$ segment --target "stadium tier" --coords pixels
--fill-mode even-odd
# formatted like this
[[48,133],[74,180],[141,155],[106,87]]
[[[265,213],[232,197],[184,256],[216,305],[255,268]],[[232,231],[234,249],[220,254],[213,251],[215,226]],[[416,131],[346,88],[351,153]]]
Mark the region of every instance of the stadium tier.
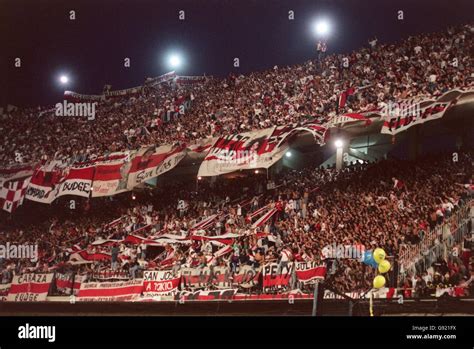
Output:
[[[0,202],[4,211],[1,215],[0,299],[7,301],[44,301],[67,295],[78,301],[130,301],[310,298],[319,283],[325,281],[324,298],[376,298],[465,297],[473,295],[473,275],[471,227],[473,154],[468,132],[460,135],[458,150],[432,154],[418,152],[410,159],[397,159],[389,154],[398,137],[415,138],[415,127],[443,122],[443,127],[453,120],[463,120],[470,126],[474,93],[472,25],[462,25],[445,31],[417,35],[395,44],[378,43],[347,54],[323,55],[306,63],[220,79],[208,76],[182,76],[173,72],[145,81],[142,86],[94,95],[65,92],[64,102],[54,106],[4,110],[0,127]],[[361,135],[389,137],[388,148],[378,156],[351,148],[349,161],[344,158],[342,142],[334,161],[323,165],[308,156],[344,135],[347,143]]]

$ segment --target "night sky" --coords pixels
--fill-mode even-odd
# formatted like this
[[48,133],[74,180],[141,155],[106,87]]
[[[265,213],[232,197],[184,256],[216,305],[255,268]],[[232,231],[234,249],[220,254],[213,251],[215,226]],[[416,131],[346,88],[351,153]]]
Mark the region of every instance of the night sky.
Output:
[[[0,0],[0,105],[11,104],[21,106],[50,105],[61,101],[64,88],[57,83],[59,73],[68,73],[72,80],[67,89],[86,94],[100,93],[105,83],[111,84],[114,90],[140,85],[146,77],[157,76],[171,70],[163,63],[166,52],[177,50],[185,54],[186,66],[176,72],[182,75],[203,75],[225,76],[231,72],[244,73],[269,68],[273,66],[300,63],[315,56],[315,38],[310,29],[312,19],[325,15],[333,22],[333,32],[328,42],[328,52],[349,52],[367,44],[367,39],[376,35],[380,42],[393,42],[412,34],[441,30],[448,26],[473,22],[474,0],[437,1],[433,0],[325,0],[172,0],[101,0]],[[22,58],[22,68],[14,68],[14,57]],[[405,21],[397,21],[397,10],[404,10]],[[131,58],[131,68],[125,68],[122,63],[125,57]],[[185,10],[186,21],[178,20],[178,10]],[[241,68],[233,68],[233,57],[240,58]],[[295,21],[288,21],[288,10],[295,11]],[[76,11],[76,21],[69,20],[69,10]]]

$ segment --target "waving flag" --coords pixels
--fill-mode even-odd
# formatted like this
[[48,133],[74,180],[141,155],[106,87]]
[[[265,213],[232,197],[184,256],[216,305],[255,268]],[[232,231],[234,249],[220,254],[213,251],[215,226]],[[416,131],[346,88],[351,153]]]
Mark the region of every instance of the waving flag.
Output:
[[17,181],[11,181],[6,183],[0,190],[0,204],[2,208],[6,211],[12,213],[18,206],[22,205],[30,179],[28,178],[23,180]]

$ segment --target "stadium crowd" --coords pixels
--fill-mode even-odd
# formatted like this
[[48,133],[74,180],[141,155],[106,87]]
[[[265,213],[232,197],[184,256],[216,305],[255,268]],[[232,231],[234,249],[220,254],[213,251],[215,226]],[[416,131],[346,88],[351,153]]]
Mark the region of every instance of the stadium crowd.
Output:
[[[232,74],[225,79],[207,78],[205,82],[186,85],[173,85],[161,84],[157,88],[143,89],[143,94],[99,101],[94,120],[81,117],[60,117],[49,107],[18,109],[6,112],[1,116],[0,133],[0,162],[2,166],[20,162],[26,163],[50,160],[79,161],[113,152],[137,148],[142,145],[188,143],[209,137],[231,134],[279,125],[297,124],[313,118],[324,124],[333,117],[344,112],[372,110],[382,108],[388,101],[396,101],[417,96],[430,96],[437,95],[454,88],[472,87],[474,74],[470,52],[473,48],[472,34],[474,26],[464,25],[441,32],[417,35],[395,44],[379,44],[373,41],[369,48],[362,48],[349,54],[334,54],[310,60],[302,64],[271,69],[246,75]],[[168,120],[164,116],[169,111],[176,112],[185,100],[193,101],[185,114]],[[344,92],[348,102],[340,104],[339,98]]]
[[[100,271],[112,270],[131,278],[140,277],[142,270],[170,269],[176,272],[183,267],[228,266],[234,273],[242,264],[256,268],[272,261],[282,267],[291,261],[310,261],[325,262],[324,247],[332,245],[363,245],[368,250],[381,246],[396,262],[400,248],[418,243],[429,230],[444,222],[470,198],[473,192],[459,184],[472,182],[472,153],[461,153],[457,162],[451,156],[430,156],[416,161],[384,160],[377,163],[355,164],[342,170],[315,168],[287,171],[274,178],[275,188],[266,188],[266,178],[254,175],[232,179],[218,178],[216,182],[201,180],[197,189],[193,183],[179,181],[141,193],[124,193],[112,198],[103,198],[85,201],[79,212],[52,207],[46,218],[42,217],[40,223],[17,220],[1,223],[0,243],[38,244],[41,256],[37,262],[24,259],[0,260],[1,283],[9,282],[14,274],[55,270],[61,272],[73,271],[80,274],[88,274],[90,279]],[[431,287],[450,284],[461,284],[472,278],[473,264],[468,260],[450,260],[447,268],[434,266],[441,276],[433,272],[413,278],[411,274],[402,286],[416,289],[417,294]],[[336,273],[330,276],[333,286],[342,292],[370,290],[375,270],[354,259],[337,259],[335,267]],[[93,242],[108,240],[122,240],[142,227],[138,235],[150,239],[166,234],[188,238],[192,235],[220,236],[230,233],[240,235],[232,239],[231,250],[216,259],[212,256],[222,247],[208,241],[190,240],[190,244],[172,243],[156,248],[139,241],[99,244]],[[251,213],[266,206],[276,208],[278,212],[262,226],[252,228]],[[108,253],[110,257],[88,263],[74,263],[70,258],[79,250],[85,250],[89,253]],[[194,224],[215,214],[217,218],[203,231],[193,231]]]

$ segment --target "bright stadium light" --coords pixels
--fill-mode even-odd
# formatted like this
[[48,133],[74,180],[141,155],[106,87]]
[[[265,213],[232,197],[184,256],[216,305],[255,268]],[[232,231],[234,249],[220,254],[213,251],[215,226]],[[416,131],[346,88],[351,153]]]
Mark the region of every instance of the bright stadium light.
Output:
[[292,155],[291,151],[287,151],[285,154],[286,157],[290,158]]
[[182,66],[183,62],[183,60],[182,56],[176,53],[172,53],[174,54],[170,54],[168,58],[168,64],[172,69],[176,69]]
[[66,75],[61,75],[59,78],[60,83],[64,85],[68,83],[69,81],[69,77]]
[[341,139],[337,139],[337,141],[336,139],[334,143],[336,147],[337,148],[342,148],[344,144],[342,140]]
[[331,30],[331,26],[329,21],[326,19],[320,19],[316,21],[315,21],[313,25],[313,30],[315,34],[319,37],[327,37]]

